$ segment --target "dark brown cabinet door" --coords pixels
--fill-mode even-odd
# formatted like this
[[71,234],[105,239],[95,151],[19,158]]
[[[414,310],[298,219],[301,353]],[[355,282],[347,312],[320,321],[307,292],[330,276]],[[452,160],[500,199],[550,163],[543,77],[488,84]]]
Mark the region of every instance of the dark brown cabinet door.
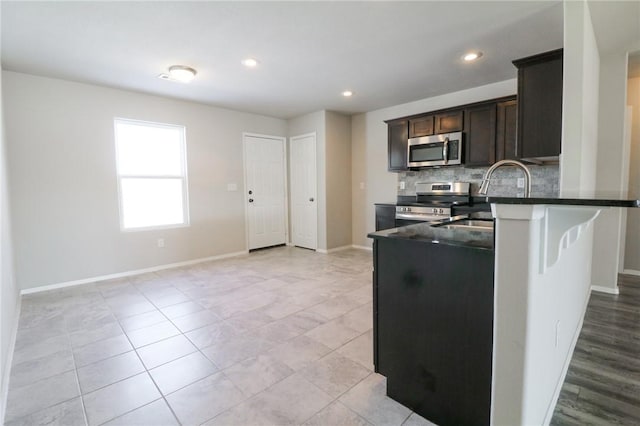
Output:
[[497,105],[496,142],[496,161],[504,159],[517,159],[517,148],[516,144],[517,136],[517,99],[504,102],[499,102]]
[[561,151],[563,67],[563,51],[559,49],[512,62],[518,69],[518,140],[517,153],[519,158],[534,158],[557,157]]
[[463,130],[463,110],[456,110],[458,111],[453,111],[442,113],[435,115],[435,134],[454,132]]
[[421,117],[412,119],[409,120],[409,138],[426,136],[433,135],[434,131],[434,116],[430,115],[430,116]]
[[496,102],[470,108],[465,111],[465,122],[464,126],[466,139],[465,144],[466,149],[465,160],[465,165],[472,166],[481,166],[493,164],[496,159]]
[[408,137],[408,120],[404,119],[399,120],[388,121],[388,170],[395,172],[407,170],[407,159]]

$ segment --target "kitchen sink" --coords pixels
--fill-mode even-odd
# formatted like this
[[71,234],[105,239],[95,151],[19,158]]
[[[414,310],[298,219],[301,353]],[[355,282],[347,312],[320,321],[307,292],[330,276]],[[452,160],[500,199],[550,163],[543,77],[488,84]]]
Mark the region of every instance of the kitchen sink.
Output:
[[480,231],[493,232],[494,224],[493,220],[471,219],[462,219],[455,221],[442,223],[442,224],[433,225],[433,226],[444,229],[454,229],[474,231]]

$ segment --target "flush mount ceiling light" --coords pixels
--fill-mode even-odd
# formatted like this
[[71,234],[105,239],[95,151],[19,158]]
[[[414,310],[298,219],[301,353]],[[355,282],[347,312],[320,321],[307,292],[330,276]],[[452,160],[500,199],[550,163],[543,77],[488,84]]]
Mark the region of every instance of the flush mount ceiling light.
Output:
[[194,79],[197,72],[196,70],[190,67],[182,65],[174,65],[168,68],[169,74],[162,73],[158,77],[162,79],[181,82],[188,83]]
[[474,61],[478,59],[483,56],[483,53],[479,51],[474,51],[476,52],[469,52],[463,55],[462,58],[464,61],[469,62]]
[[349,97],[353,96],[353,92],[348,90],[344,91],[342,93],[343,98],[344,97]]
[[255,68],[260,63],[254,58],[247,58],[242,61],[242,63],[243,65],[249,68]]

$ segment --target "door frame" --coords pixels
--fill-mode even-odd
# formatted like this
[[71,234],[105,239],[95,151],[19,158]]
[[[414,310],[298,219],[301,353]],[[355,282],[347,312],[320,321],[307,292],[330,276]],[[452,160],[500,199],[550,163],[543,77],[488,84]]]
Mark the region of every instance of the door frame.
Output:
[[[315,248],[312,250],[318,251],[318,225],[319,203],[318,178],[318,157],[317,148],[318,150],[317,132],[310,132],[290,137],[289,138],[289,143],[292,144],[294,140],[307,138],[308,137],[313,137],[314,139],[315,157],[314,155],[316,166],[315,187],[315,195],[316,201],[315,205],[316,213],[316,221],[315,225],[316,229],[315,236]],[[292,240],[293,236],[293,229],[291,229],[291,236],[290,243],[293,247],[295,245]],[[291,170],[291,157],[289,157],[289,170]],[[293,217],[293,207],[291,204],[291,213]],[[293,221],[292,224],[293,227]]]
[[247,184],[247,171],[246,138],[248,137],[252,137],[277,140],[282,142],[283,149],[282,156],[283,154],[284,200],[285,224],[284,230],[285,234],[285,245],[289,238],[289,215],[288,178],[288,174],[287,170],[288,166],[287,138],[285,137],[246,132],[242,132],[242,139],[243,161],[243,190],[242,199],[244,212],[245,232],[245,243],[246,251],[250,252],[249,239],[249,214],[247,202],[248,191]]

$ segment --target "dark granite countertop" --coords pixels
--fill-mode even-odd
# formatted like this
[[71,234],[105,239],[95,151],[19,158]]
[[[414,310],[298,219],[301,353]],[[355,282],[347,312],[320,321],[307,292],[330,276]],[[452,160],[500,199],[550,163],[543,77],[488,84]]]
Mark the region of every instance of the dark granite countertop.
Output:
[[480,231],[464,229],[448,229],[444,227],[436,227],[431,225],[442,223],[447,223],[468,217],[466,216],[458,216],[453,218],[445,220],[432,222],[427,222],[369,233],[367,237],[375,239],[393,238],[424,241],[426,243],[433,243],[449,245],[471,247],[481,249],[493,250],[494,246],[494,235],[492,230],[486,231]]
[[535,204],[546,205],[583,206],[623,207],[636,208],[640,207],[640,200],[634,199],[621,199],[600,197],[590,198],[552,198],[532,197],[528,198],[508,197],[496,197],[488,196],[486,199],[488,203],[503,204],[514,204],[531,205]]

